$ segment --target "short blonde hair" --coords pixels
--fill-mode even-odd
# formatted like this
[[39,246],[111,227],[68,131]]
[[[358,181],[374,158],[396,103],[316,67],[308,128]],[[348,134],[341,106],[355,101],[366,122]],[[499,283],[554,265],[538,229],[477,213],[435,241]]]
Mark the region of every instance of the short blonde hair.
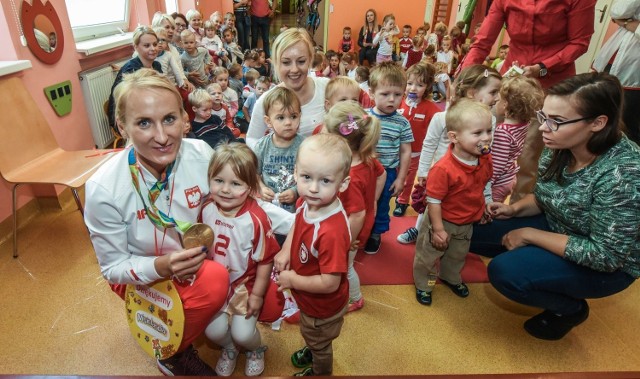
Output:
[[209,103],[213,104],[213,100],[210,94],[204,89],[199,88],[192,91],[188,96],[188,100],[191,105],[195,107],[202,107],[205,103]]
[[235,175],[241,180],[246,183],[249,188],[252,195],[257,192],[259,188],[258,171],[258,159],[253,151],[244,143],[233,142],[231,143],[222,143],[217,145],[211,157],[208,169],[208,179],[210,180],[223,170],[225,165],[229,164]]
[[191,20],[196,16],[200,16],[201,19],[202,17],[202,16],[200,12],[194,9],[189,9],[191,10],[188,10],[185,16],[188,22],[191,23]]
[[258,80],[256,79],[260,77],[260,73],[257,70],[252,68],[247,71],[244,76],[245,76],[245,80],[248,82]]
[[139,44],[142,37],[143,36],[148,34],[153,36],[157,39],[158,39],[157,35],[153,29],[147,26],[142,25],[135,28],[133,36],[133,45],[135,46]]
[[[380,124],[378,118],[370,116],[362,108],[359,103],[352,101],[346,101],[335,104],[326,114],[324,120],[324,126],[329,133],[338,135],[346,140],[351,151],[358,154],[361,160],[368,164],[376,157],[376,149],[380,136]],[[343,126],[348,126],[350,122],[355,122],[356,127],[346,131]]]
[[195,33],[188,29],[184,29],[180,34],[180,38],[183,42],[186,38],[191,38],[192,36],[195,40]]
[[334,134],[324,133],[320,133],[306,138],[299,147],[296,161],[298,161],[301,156],[310,150],[321,154],[325,165],[327,161],[339,161],[341,166],[340,169],[342,176],[341,180],[349,176],[351,166],[352,154],[348,144],[344,138]]
[[514,77],[510,77],[503,79],[500,91],[501,98],[507,102],[506,115],[515,119],[521,122],[528,122],[534,116],[536,111],[542,108],[544,97],[544,93],[538,80],[520,75]]
[[445,116],[445,120],[447,131],[458,132],[464,130],[469,123],[468,121],[472,119],[478,119],[485,116],[490,124],[492,115],[489,106],[473,99],[464,98],[459,100],[448,109]]
[[155,28],[156,27],[161,27],[163,21],[167,21],[174,29],[175,27],[175,21],[172,16],[168,14],[164,14],[160,12],[156,12],[153,17],[151,25]]
[[325,100],[330,100],[335,94],[339,89],[347,89],[355,91],[359,94],[361,89],[359,85],[355,80],[345,76],[336,76],[330,80],[326,87],[325,92]]
[[311,60],[314,50],[314,45],[308,32],[302,28],[290,28],[278,34],[272,46],[272,56],[274,60],[274,64],[276,67],[280,65],[280,62],[283,52],[298,42],[302,42],[307,46],[308,50],[307,58]]
[[401,87],[404,90],[406,86],[406,78],[404,70],[394,62],[383,62],[383,63],[376,65],[371,71],[369,78],[369,85],[372,92],[376,90],[379,85],[385,85]]
[[268,116],[271,108],[277,103],[282,104],[285,109],[291,112],[301,113],[301,104],[299,99],[295,93],[291,90],[285,87],[278,86],[274,88],[270,91],[266,93],[263,103],[264,110],[264,114]]
[[154,70],[149,68],[142,68],[132,73],[125,74],[121,82],[116,87],[114,91],[115,119],[122,124],[126,124],[125,114],[126,106],[133,91],[138,90],[168,91],[173,95],[180,110],[183,117],[186,113],[182,106],[182,99],[174,84],[171,83],[166,77]]

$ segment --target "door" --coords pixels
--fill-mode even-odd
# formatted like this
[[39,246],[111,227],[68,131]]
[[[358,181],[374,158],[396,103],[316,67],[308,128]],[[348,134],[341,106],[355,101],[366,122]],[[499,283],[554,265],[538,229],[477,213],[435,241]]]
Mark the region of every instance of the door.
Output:
[[611,6],[613,0],[597,0],[594,22],[594,33],[591,39],[588,50],[586,53],[576,60],[576,71],[578,74],[588,72],[595,57],[603,43],[603,40],[611,20],[609,15]]
[[433,32],[436,23],[441,22],[448,26],[451,13],[451,6],[454,1],[448,0],[436,0],[435,2],[432,23],[430,32]]

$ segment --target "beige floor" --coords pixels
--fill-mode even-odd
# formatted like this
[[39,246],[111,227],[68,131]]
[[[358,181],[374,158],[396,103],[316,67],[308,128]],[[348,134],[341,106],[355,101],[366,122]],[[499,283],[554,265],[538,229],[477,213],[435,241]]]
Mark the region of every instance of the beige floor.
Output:
[[[424,307],[415,302],[411,286],[367,286],[363,288],[366,304],[364,310],[347,315],[342,334],[334,345],[335,375],[399,375],[609,371],[640,371],[640,302],[640,287],[636,284],[626,291],[611,298],[591,301],[591,317],[559,342],[547,342],[534,339],[522,331],[522,322],[537,310],[516,305],[504,299],[488,284],[470,285],[471,295],[466,299],[457,298],[446,288],[436,288],[433,307]],[[154,361],[145,355],[130,336],[125,319],[123,302],[111,292],[101,277],[90,242],[79,212],[69,209],[61,211],[46,211],[20,231],[20,258],[11,259],[11,241],[0,245],[0,355],[0,374],[111,375],[158,375]],[[285,324],[280,332],[261,326],[264,341],[268,346],[266,376],[285,376],[295,372],[289,361],[289,354],[303,344],[296,326]],[[214,364],[219,352],[200,340],[198,350],[207,362]],[[241,356],[235,375],[241,375],[245,359]],[[390,249],[379,254],[393,254]]]

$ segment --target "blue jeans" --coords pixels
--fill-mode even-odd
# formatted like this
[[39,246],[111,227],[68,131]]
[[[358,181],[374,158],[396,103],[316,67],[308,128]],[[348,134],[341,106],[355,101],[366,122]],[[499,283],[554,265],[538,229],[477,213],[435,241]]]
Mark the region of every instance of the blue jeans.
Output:
[[372,234],[381,234],[389,230],[390,218],[389,214],[390,208],[391,193],[389,189],[391,185],[397,178],[397,168],[385,168],[387,176],[383,189],[377,204],[377,212],[372,230]]
[[271,17],[261,17],[251,16],[251,47],[252,49],[256,48],[259,37],[263,40],[263,49],[268,59],[270,56],[270,48],[269,33]]
[[238,32],[238,42],[243,52],[247,49],[250,49],[250,44],[249,39],[251,24],[251,18],[248,12],[244,11],[234,12],[236,19],[235,25]]
[[486,225],[475,225],[470,247],[470,251],[489,256],[494,256],[488,267],[488,273],[491,284],[502,294],[515,302],[548,310],[558,314],[571,314],[580,310],[582,299],[607,297],[621,291],[633,283],[635,279],[630,275],[621,271],[610,272],[600,272],[565,259],[539,247],[529,245],[507,252],[500,242],[503,235],[509,231],[524,227],[532,227],[543,230],[550,230],[543,214],[538,216],[498,220]]

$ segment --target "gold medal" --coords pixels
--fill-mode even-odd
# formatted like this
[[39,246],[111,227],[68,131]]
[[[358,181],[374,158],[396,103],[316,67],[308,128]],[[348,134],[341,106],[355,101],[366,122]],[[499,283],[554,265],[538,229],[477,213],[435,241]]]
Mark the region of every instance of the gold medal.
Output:
[[211,247],[214,241],[214,233],[211,227],[205,224],[201,223],[195,223],[188,228],[184,233],[183,238],[183,247],[186,249],[202,246],[206,247],[208,249]]

